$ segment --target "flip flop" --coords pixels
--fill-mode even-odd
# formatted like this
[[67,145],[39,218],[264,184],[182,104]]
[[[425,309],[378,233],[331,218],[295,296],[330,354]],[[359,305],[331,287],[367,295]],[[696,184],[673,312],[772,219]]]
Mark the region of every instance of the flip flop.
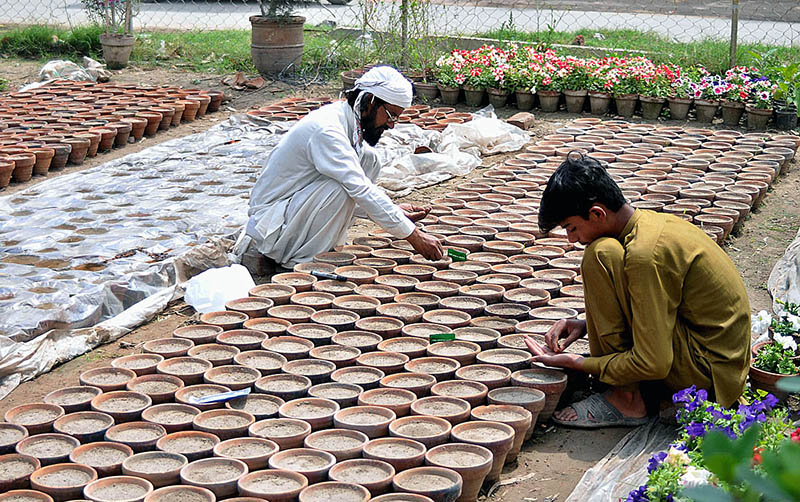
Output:
[[578,418],[569,422],[552,417],[553,422],[559,425],[572,428],[593,429],[611,427],[634,427],[642,425],[650,421],[650,417],[647,416],[639,418],[626,417],[610,403],[605,397],[600,394],[594,394],[581,401],[573,403],[569,406],[576,412]]

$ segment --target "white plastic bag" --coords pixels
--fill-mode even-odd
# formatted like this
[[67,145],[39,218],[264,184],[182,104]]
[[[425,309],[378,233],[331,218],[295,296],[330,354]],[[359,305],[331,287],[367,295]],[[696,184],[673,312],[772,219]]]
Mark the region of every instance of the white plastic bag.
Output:
[[188,281],[184,297],[185,301],[201,313],[225,310],[225,303],[232,300],[248,296],[248,291],[256,285],[246,267],[236,264],[226,267],[210,269],[194,277]]

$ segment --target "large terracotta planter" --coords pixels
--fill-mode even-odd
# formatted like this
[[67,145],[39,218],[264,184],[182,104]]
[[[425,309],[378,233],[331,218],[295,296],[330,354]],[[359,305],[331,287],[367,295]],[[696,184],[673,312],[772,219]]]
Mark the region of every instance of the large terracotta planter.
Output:
[[277,76],[283,73],[292,73],[300,67],[304,45],[303,38],[303,26],[305,18],[298,16],[292,16],[287,19],[273,19],[260,16],[251,16],[249,19],[252,26],[251,55],[256,68],[262,75]]
[[745,107],[744,103],[727,101],[726,99],[721,102],[723,122],[725,126],[732,127],[738,127],[740,121],[744,112]]
[[638,100],[638,95],[632,94],[616,96],[614,97],[617,109],[617,114],[624,117],[628,118],[632,117],[635,111]]
[[465,99],[467,106],[476,107],[483,105],[484,97],[487,92],[483,89],[471,86],[465,85],[463,87],[464,91]]
[[786,375],[774,373],[759,369],[753,366],[753,362],[760,349],[773,342],[767,341],[756,344],[752,348],[753,358],[752,356],[749,375],[751,384],[754,388],[766,391],[785,401],[788,395],[786,392],[782,391],[777,388],[777,382],[788,377],[798,376],[800,374],[790,375]]
[[670,112],[671,118],[675,120],[686,120],[693,100],[690,98],[684,98],[670,97],[668,100],[668,105]]
[[493,88],[489,88],[487,91],[489,97],[489,101],[492,106],[497,109],[505,107],[509,96],[509,91],[503,89]]
[[642,115],[645,120],[656,120],[660,115],[666,100],[660,97],[643,96],[639,96],[642,108]]
[[591,113],[594,115],[605,115],[609,109],[611,98],[610,93],[606,92],[590,91],[588,94],[590,102]]
[[539,99],[539,103],[542,111],[547,112],[554,112],[558,111],[560,98],[561,93],[559,91],[549,90],[540,90],[536,93]]
[[457,87],[449,87],[439,84],[438,89],[440,93],[442,103],[446,105],[454,105],[458,103],[461,91],[461,88]]
[[518,110],[524,111],[528,111],[532,109],[534,104],[535,99],[535,95],[528,91],[520,90],[515,91],[516,102],[516,106]]
[[437,98],[439,94],[439,90],[436,83],[420,82],[415,82],[413,85],[416,91],[416,94],[421,98],[423,102],[431,102]]
[[132,35],[100,34],[100,40],[103,50],[103,56],[109,69],[120,69],[126,67],[129,61],[131,52],[136,38]]
[[767,125],[772,116],[773,110],[771,109],[759,109],[748,106],[746,107],[747,115],[747,125],[748,129],[762,130],[766,130]]
[[705,123],[711,123],[716,115],[719,105],[719,101],[713,101],[697,99],[695,102],[695,109],[698,122]]
[[581,114],[584,108],[588,93],[588,90],[564,90],[567,112]]

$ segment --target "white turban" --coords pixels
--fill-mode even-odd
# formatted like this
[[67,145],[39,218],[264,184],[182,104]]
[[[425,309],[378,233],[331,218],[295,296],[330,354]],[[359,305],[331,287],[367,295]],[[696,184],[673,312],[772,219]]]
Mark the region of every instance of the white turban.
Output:
[[370,93],[388,103],[403,108],[407,108],[411,105],[413,97],[413,92],[411,83],[399,72],[395,69],[389,66],[378,66],[371,69],[358,79],[355,83],[355,88]]

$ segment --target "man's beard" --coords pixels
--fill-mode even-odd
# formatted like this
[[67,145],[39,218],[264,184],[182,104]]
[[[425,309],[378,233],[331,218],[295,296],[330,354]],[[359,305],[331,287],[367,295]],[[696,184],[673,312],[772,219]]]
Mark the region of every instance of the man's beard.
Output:
[[380,127],[376,126],[377,110],[376,106],[369,115],[362,117],[361,123],[363,138],[370,146],[375,146],[383,133],[388,127],[384,126]]

